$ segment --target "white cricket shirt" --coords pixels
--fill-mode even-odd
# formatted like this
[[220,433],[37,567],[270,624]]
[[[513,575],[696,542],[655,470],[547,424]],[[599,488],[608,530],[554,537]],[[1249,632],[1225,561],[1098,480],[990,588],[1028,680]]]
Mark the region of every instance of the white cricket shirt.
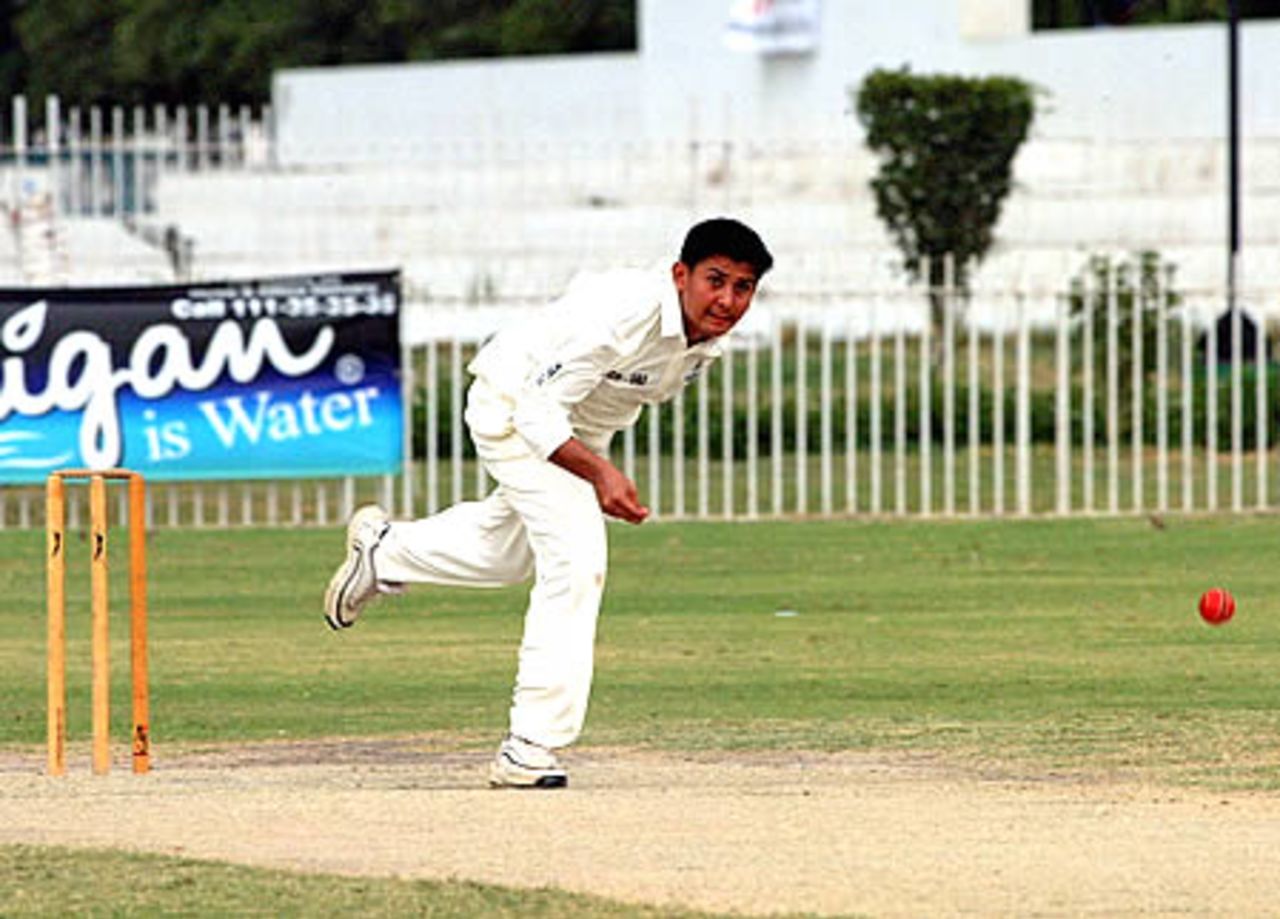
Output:
[[509,438],[515,432],[531,452],[545,459],[573,435],[598,454],[606,454],[612,434],[635,423],[644,405],[669,400],[721,353],[717,338],[690,347],[685,339],[681,309],[670,271],[617,270],[579,275],[560,298],[500,331],[482,348],[467,368],[476,378],[468,404],[467,421],[477,442],[483,441],[489,456],[516,455],[526,450]]

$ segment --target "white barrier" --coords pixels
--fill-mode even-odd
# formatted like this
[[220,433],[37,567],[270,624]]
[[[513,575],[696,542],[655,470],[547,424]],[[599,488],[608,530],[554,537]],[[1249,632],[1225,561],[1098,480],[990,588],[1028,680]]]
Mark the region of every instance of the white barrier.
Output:
[[[1270,368],[1254,375],[1252,400],[1244,370],[1266,355],[1264,338],[1245,356],[1240,325],[1228,324],[1230,362],[1219,364],[1216,316],[1221,309],[1221,161],[1212,142],[1030,142],[1018,161],[1019,182],[964,311],[950,281],[937,294],[949,307],[934,330],[922,294],[906,284],[865,189],[875,163],[853,138],[691,139],[686,143],[552,146],[481,138],[441,140],[404,161],[349,169],[281,169],[275,164],[270,112],[222,107],[66,110],[50,99],[42,127],[31,128],[25,103],[13,107],[12,178],[42,170],[72,282],[173,280],[179,254],[143,232],[152,220],[193,241],[196,277],[403,264],[407,286],[405,388],[423,397],[405,421],[423,444],[405,476],[383,480],[158,487],[152,495],[154,522],[161,526],[335,525],[361,500],[380,500],[404,514],[423,514],[485,490],[460,423],[466,354],[506,316],[559,293],[572,267],[670,255],[670,234],[707,209],[732,211],[760,224],[780,260],[748,322],[732,338],[731,356],[676,402],[651,411],[617,445],[617,461],[639,484],[660,518],[856,514],[931,516],[1156,512],[1272,508]],[[1148,347],[1137,331],[1123,343],[1118,291],[1107,289],[1096,342],[1093,313],[1072,318],[1062,297],[1089,253],[1155,247],[1178,266],[1178,305],[1165,284],[1149,373],[1121,360]],[[1280,308],[1279,139],[1249,139],[1244,304],[1256,318]],[[0,490],[0,526],[31,526],[35,498]],[[1226,372],[1223,394],[1206,385]]]
[[[1265,510],[1280,504],[1271,427],[1277,413],[1265,335],[1245,354],[1242,319],[1229,323],[1228,359],[1219,360],[1216,323],[1168,286],[1142,311],[1113,282],[1084,294],[1102,297],[1100,314],[1073,312],[1061,297],[1051,323],[1032,323],[1023,293],[1014,289],[986,307],[993,323],[968,323],[956,290],[942,290],[941,353],[934,355],[923,297],[877,296],[872,314],[848,305],[757,304],[751,325],[729,337],[726,356],[677,401],[647,409],[635,429],[615,439],[613,459],[639,486],[656,519],[720,519],[857,514],[902,517],[1115,514]],[[368,480],[160,485],[152,490],[148,512],[156,526],[335,525],[363,501],[379,501],[402,515],[421,515],[485,493],[490,484],[474,459],[462,423],[466,362],[477,346],[474,325],[461,323],[465,334],[405,346],[406,475]],[[38,522],[36,491],[10,488],[0,494],[0,525],[26,527]],[[1132,317],[1127,336],[1119,333],[1125,312]]]

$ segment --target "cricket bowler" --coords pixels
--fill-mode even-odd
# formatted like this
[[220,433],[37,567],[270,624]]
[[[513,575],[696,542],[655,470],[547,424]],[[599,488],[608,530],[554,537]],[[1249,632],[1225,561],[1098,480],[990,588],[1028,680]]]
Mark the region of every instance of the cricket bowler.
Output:
[[424,519],[392,521],[380,506],[364,506],[354,513],[347,527],[345,558],[331,579],[324,600],[325,619],[334,630],[350,628],[367,605],[381,594],[399,592],[412,583],[480,587],[515,584],[533,577],[509,716],[509,733],[501,743],[488,773],[492,787],[565,788],[568,774],[555,753],[577,739],[585,721],[592,679],[596,627],[607,571],[606,516],[639,525],[649,516],[633,482],[606,457],[612,436],[635,423],[644,405],[669,401],[721,354],[721,339],[743,318],[774,259],[756,232],[736,219],[716,218],[695,224],[686,234],[677,261],[666,271],[617,270],[579,275],[560,298],[499,331],[471,360],[465,419],[479,459],[497,485],[484,500],[462,502]]

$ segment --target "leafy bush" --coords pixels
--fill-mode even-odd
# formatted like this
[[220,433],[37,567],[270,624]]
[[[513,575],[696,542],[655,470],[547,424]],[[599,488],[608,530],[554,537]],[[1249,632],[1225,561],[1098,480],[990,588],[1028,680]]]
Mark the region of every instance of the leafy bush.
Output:
[[882,158],[879,171],[871,183],[878,213],[903,253],[907,271],[919,280],[927,262],[929,266],[927,281],[934,287],[942,285],[944,255],[954,258],[955,282],[965,291],[971,266],[983,257],[992,244],[994,227],[1012,183],[1012,162],[1030,130],[1035,111],[1033,89],[1028,83],[1013,77],[976,78],[942,75],[915,75],[905,68],[898,70],[875,70],[865,78],[853,99],[857,116],[865,128],[867,145]]

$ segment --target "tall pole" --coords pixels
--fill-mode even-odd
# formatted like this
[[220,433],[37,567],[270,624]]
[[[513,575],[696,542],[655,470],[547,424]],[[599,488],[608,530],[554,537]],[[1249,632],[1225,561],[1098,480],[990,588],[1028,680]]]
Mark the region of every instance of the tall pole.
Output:
[[1229,241],[1227,297],[1230,343],[1230,362],[1232,509],[1239,512],[1243,505],[1243,356],[1242,315],[1237,302],[1241,286],[1240,269],[1238,59],[1238,0],[1228,0],[1228,41],[1229,197]]
[[1227,307],[1230,312],[1235,312],[1236,304],[1240,242],[1239,171],[1239,147],[1238,0],[1229,0],[1228,5],[1228,189],[1229,203],[1228,207],[1229,241],[1227,273]]

